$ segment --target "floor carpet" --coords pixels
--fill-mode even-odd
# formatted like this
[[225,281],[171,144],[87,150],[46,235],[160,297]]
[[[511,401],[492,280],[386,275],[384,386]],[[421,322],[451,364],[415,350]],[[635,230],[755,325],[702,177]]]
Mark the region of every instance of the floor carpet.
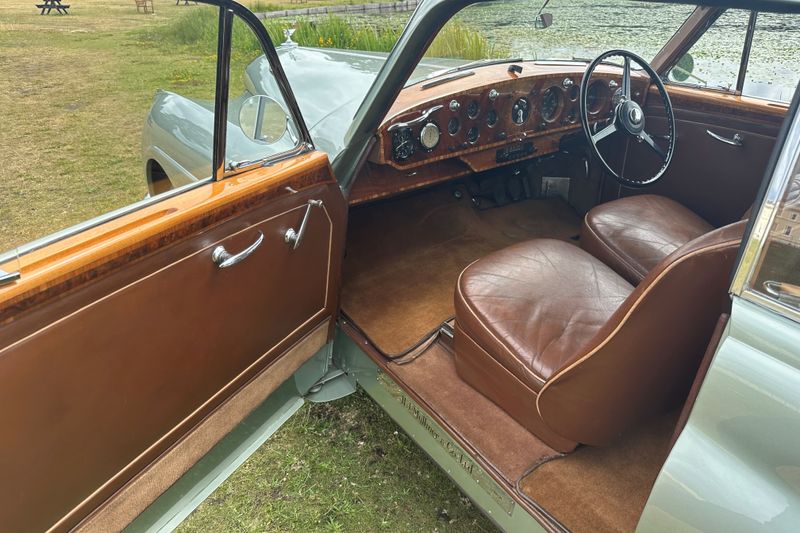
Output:
[[599,531],[630,533],[634,531],[657,475],[668,454],[670,438],[675,426],[678,413],[672,413],[651,420],[624,436],[609,447],[582,447],[569,455],[544,463],[521,480],[520,489],[574,533]]
[[460,200],[453,194],[456,186],[446,185],[416,195],[381,202],[354,209],[350,213],[341,307],[383,353],[390,355],[402,353],[454,314],[453,301],[455,283],[461,271],[472,262],[494,251],[521,241],[543,237],[568,240],[577,235],[580,227],[580,217],[561,199],[527,200],[488,210],[475,209],[464,190]]

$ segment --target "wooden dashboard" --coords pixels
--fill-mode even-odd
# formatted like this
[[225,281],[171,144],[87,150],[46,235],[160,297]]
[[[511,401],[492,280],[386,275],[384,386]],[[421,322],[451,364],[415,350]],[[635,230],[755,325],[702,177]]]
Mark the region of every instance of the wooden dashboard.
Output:
[[[351,191],[350,204],[357,204],[465,175],[556,152],[563,136],[580,130],[579,89],[585,65],[569,62],[530,62],[499,64],[462,72],[460,78],[447,81],[447,76],[418,83],[403,89],[378,130],[373,148]],[[613,113],[615,95],[621,85],[622,70],[611,66],[601,66],[594,73],[589,89],[589,105],[590,121],[607,120]],[[649,79],[634,72],[632,76],[632,96],[642,105]]]

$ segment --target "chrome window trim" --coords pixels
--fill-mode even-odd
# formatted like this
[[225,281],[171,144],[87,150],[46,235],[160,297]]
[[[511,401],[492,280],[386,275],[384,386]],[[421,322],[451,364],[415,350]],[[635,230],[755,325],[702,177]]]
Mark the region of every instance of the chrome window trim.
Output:
[[760,293],[753,288],[752,281],[756,268],[762,260],[767,239],[776,217],[780,203],[784,196],[800,160],[800,113],[795,105],[791,107],[794,111],[787,134],[776,163],[762,202],[759,206],[752,228],[745,238],[739,264],[734,275],[731,287],[731,293],[783,315],[800,323],[800,312],[789,307]]
[[146,207],[152,206],[162,201],[179,195],[197,187],[214,182],[213,176],[185,185],[122,207],[50,234],[0,254],[0,264],[15,260],[24,255],[43,248],[56,242],[73,236],[103,224],[117,219]]

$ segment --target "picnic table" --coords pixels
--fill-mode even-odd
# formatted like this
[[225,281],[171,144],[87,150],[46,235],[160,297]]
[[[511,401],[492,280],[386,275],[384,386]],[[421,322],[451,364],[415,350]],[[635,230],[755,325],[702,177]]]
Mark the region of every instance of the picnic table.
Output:
[[[185,2],[184,3],[183,5],[190,5],[189,2],[194,0],[177,0],[176,1],[176,5],[179,5],[181,1]],[[197,4],[197,1],[194,1],[194,4]]]
[[62,4],[60,0],[43,0],[43,4],[36,4],[36,8],[41,9],[40,15],[44,15],[46,10],[48,15],[55,8],[59,14],[68,14],[69,5]]

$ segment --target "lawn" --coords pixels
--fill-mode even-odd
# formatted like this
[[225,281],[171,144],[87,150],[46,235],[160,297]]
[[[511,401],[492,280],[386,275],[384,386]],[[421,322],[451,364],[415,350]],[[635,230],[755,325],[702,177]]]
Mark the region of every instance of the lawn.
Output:
[[[4,250],[141,199],[146,193],[141,160],[141,130],[157,87],[192,96],[202,96],[213,73],[213,52],[172,40],[162,31],[195,7],[176,6],[172,0],[155,0],[156,15],[137,15],[133,0],[72,0],[69,16],[39,16],[32,0],[4,0],[0,5],[0,106],[3,111],[3,126],[0,130],[3,178],[0,182],[0,251]],[[307,404],[182,525],[184,531],[465,531],[486,531],[494,529],[455,486],[364,393],[329,404]],[[261,9],[290,7],[287,3],[259,1]],[[315,0],[315,5],[337,1]]]

